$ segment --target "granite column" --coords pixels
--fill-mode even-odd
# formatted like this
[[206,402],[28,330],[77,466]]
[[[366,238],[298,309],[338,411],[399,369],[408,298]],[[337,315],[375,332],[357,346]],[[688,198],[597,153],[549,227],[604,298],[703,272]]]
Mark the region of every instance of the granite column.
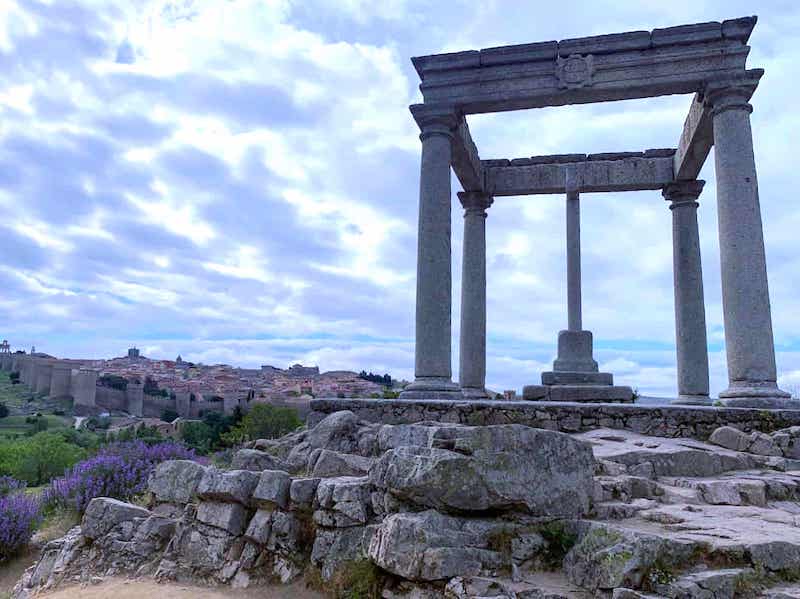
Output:
[[750,71],[742,80],[708,84],[705,99],[711,109],[714,139],[723,306],[729,387],[719,395],[727,405],[755,407],[779,406],[789,395],[778,388],[765,252],[750,116],[753,107],[748,102],[763,71]]
[[704,185],[704,181],[691,180],[677,182],[667,185],[663,191],[664,198],[669,201],[672,214],[673,252],[673,268],[677,359],[678,398],[671,403],[706,405],[711,403],[709,397],[709,371],[704,296],[700,247],[697,216],[698,198]]
[[482,192],[460,192],[458,196],[464,209],[464,229],[462,266],[460,360],[459,376],[461,389],[465,397],[478,398],[486,398],[485,382],[486,368],[486,245],[485,232],[486,210],[492,203],[492,197]]
[[400,398],[414,399],[458,398],[462,396],[460,389],[452,380],[451,347],[452,340],[451,319],[452,298],[451,235],[451,170],[453,132],[457,124],[455,111],[449,107],[441,108],[415,104],[410,108],[421,130],[420,138],[422,143],[418,235],[416,308],[415,381],[404,390]]

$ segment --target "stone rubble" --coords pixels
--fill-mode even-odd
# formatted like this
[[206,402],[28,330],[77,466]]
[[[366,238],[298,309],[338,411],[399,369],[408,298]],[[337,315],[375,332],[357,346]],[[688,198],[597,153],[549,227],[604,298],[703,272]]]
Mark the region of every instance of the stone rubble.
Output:
[[[452,598],[668,597],[673,598],[794,597],[798,589],[790,585],[800,572],[800,469],[793,450],[800,427],[756,435],[720,427],[707,442],[646,436],[630,431],[602,429],[570,435],[517,425],[473,426],[430,422],[402,425],[374,425],[343,411],[327,417],[315,427],[240,450],[249,458],[260,451],[285,464],[305,464],[301,469],[222,470],[182,460],[160,464],[150,478],[147,508],[103,497],[91,501],[80,526],[49,544],[17,585],[13,597],[29,597],[41,589],[113,575],[142,576],[245,588],[273,580],[288,582],[313,572],[324,581],[334,580],[353,564],[368,562],[381,577],[384,598]],[[318,477],[317,464],[328,453],[346,464],[364,464],[367,468],[336,470]]]

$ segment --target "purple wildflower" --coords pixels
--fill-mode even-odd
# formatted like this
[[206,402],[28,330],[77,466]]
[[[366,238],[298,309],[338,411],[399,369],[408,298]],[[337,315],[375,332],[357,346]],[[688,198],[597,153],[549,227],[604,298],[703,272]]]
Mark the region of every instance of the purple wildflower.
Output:
[[194,451],[181,444],[170,441],[149,445],[141,441],[111,443],[102,449],[93,457],[78,463],[62,477],[54,480],[44,494],[44,501],[47,505],[67,507],[83,512],[90,501],[96,497],[110,497],[127,500],[145,491],[148,478],[158,463],[174,459],[198,459]]
[[0,498],[0,562],[14,555],[20,550],[27,545],[41,518],[41,512],[39,500],[36,496],[30,496],[20,491],[15,491]]

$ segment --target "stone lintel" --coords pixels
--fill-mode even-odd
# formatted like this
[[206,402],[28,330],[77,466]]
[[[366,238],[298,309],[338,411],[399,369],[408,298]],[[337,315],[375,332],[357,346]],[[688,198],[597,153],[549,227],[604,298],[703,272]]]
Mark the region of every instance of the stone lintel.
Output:
[[718,77],[744,73],[749,48],[746,44],[756,20],[753,16],[722,22],[701,23],[646,31],[638,31],[563,40],[416,57],[412,61],[422,81],[420,88],[426,102],[446,102],[457,106],[466,114],[650,97],[702,91],[705,82]]
[[458,125],[455,130],[452,142],[452,168],[465,191],[482,191],[484,187],[484,178],[483,169],[477,148],[471,136],[466,119],[462,116],[459,120]]
[[660,189],[673,181],[673,155],[622,155],[627,153],[614,154],[606,154],[607,159],[587,157],[578,162],[564,162],[546,159],[553,157],[536,157],[529,159],[531,163],[499,165],[497,160],[482,161],[486,175],[486,192],[494,196],[507,196],[537,194],[558,194],[566,192],[566,176],[567,166],[573,173],[580,192],[610,192]]
[[699,174],[713,144],[713,133],[711,113],[700,94],[695,94],[683,127],[677,150],[674,156],[674,170],[676,180],[688,180],[695,179]]

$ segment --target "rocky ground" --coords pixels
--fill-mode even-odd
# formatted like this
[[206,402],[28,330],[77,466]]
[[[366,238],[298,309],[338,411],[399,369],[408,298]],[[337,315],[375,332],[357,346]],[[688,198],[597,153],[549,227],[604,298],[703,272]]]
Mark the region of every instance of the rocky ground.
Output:
[[478,427],[438,423],[386,425],[358,421],[352,412],[332,413],[315,427],[273,441],[261,440],[237,453],[232,470],[224,471],[184,461],[164,462],[151,478],[148,508],[108,499],[92,500],[80,526],[46,546],[38,563],[27,571],[15,589],[15,598],[64,584],[114,576],[255,588],[265,583],[306,581],[331,593],[354,588],[363,598],[504,597],[510,599],[574,597],[655,597],[721,599],[732,597],[800,597],[800,537],[800,426],[775,432],[745,434],[727,426],[716,430],[707,442],[645,436],[621,430],[602,429],[571,435],[510,424]]

